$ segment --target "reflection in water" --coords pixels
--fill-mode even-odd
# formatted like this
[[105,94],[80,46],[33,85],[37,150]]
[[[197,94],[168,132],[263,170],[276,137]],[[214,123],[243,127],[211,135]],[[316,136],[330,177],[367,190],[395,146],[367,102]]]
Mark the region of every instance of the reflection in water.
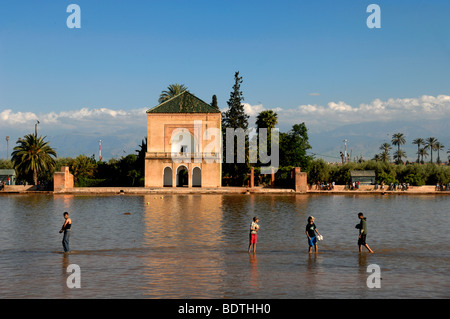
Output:
[[[143,220],[145,224],[144,245],[152,250],[145,259],[145,273],[147,277],[147,283],[144,294],[151,297],[160,297],[162,294],[175,297],[181,294],[185,297],[208,297],[208,291],[217,289],[215,284],[221,284],[223,253],[219,248],[223,242],[222,219],[222,212],[220,208],[221,196],[206,197],[199,195],[171,196],[157,196],[147,195],[143,197],[145,205],[145,211]],[[180,291],[180,286],[186,287],[186,291]]]
[[[205,195],[85,196],[62,195],[54,196],[30,195],[0,196],[0,297],[5,298],[288,298],[358,298],[429,297],[448,298],[448,276],[450,260],[449,232],[450,222],[447,197],[388,196],[223,195],[209,194]],[[356,224],[358,211],[363,211],[368,220],[371,247],[376,254],[358,253]],[[309,254],[304,231],[308,215],[316,216],[315,222],[324,238],[319,244],[319,253]],[[64,211],[70,212],[73,223],[70,254],[62,254],[60,230]],[[383,282],[382,289],[367,289],[367,266],[377,264],[381,267]],[[259,217],[258,254],[247,253],[249,228],[253,216]],[[82,289],[67,288],[67,266],[77,264],[81,268]],[[436,240],[431,236],[422,236],[429,232],[430,220],[439,220],[433,226],[433,231],[440,234],[441,250],[432,250]]]
[[250,271],[250,283],[251,287],[255,289],[259,287],[259,282],[258,263],[256,253],[249,253]]

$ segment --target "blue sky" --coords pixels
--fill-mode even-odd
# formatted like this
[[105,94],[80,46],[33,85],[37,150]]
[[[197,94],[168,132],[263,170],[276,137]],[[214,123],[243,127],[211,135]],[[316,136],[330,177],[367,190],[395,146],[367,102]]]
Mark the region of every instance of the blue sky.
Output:
[[[62,118],[68,112],[76,113],[87,108],[84,119],[88,119],[93,110],[106,109],[106,113],[147,109],[156,105],[160,92],[172,83],[183,83],[198,97],[208,102],[215,93],[221,108],[225,108],[233,82],[234,71],[239,71],[244,80],[241,88],[249,111],[254,113],[262,109],[275,109],[279,111],[281,127],[304,121],[312,126],[328,127],[341,118],[343,124],[362,121],[361,117],[351,117],[361,105],[374,106],[378,100],[396,111],[374,120],[388,120],[400,116],[399,108],[404,107],[407,114],[412,112],[406,107],[412,98],[419,105],[410,121],[419,121],[428,115],[422,96],[434,97],[433,104],[440,113],[450,106],[448,99],[450,79],[450,2],[446,0],[372,1],[349,0],[343,1],[256,1],[252,0],[228,1],[202,0],[176,1],[58,0],[0,1],[0,115],[0,135],[11,134],[3,128],[14,118],[19,124],[34,128],[34,118]],[[66,7],[73,2],[81,7],[81,29],[68,29]],[[381,29],[368,29],[366,7],[373,2],[381,7]],[[52,120],[40,124],[41,130],[50,129]],[[442,116],[450,120],[447,110]],[[436,112],[429,118],[436,119]]]

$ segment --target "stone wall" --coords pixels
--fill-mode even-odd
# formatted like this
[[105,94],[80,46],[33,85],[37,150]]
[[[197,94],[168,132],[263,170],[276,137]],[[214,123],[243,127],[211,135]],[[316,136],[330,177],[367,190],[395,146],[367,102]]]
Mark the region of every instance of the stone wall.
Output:
[[69,189],[73,189],[74,187],[74,179],[67,166],[63,166],[60,172],[55,172],[54,175],[54,192],[63,192]]

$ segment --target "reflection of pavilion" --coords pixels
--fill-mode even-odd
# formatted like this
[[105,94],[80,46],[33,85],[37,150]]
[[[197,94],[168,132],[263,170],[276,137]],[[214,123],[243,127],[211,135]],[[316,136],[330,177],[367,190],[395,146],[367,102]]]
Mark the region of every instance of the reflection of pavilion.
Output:
[[145,187],[221,187],[221,112],[185,90],[180,94],[147,111],[147,150],[145,162]]

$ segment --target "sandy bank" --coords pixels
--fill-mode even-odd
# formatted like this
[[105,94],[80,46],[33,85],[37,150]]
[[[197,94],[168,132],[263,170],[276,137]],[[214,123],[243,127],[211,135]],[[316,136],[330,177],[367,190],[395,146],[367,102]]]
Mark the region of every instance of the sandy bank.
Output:
[[450,195],[450,191],[436,191],[434,186],[411,186],[408,190],[404,191],[399,190],[393,191],[385,189],[376,189],[372,186],[361,186],[356,190],[348,190],[342,185],[338,185],[332,190],[317,190],[314,185],[308,192],[298,193],[292,189],[256,187],[252,188],[246,187],[232,187],[210,188],[155,188],[133,187],[78,187],[65,190],[61,192],[45,191],[40,191],[33,187],[15,186],[10,186],[1,191],[0,194],[65,194],[95,195],[108,194],[304,194],[321,194],[325,195],[330,194],[355,194],[392,195]]

